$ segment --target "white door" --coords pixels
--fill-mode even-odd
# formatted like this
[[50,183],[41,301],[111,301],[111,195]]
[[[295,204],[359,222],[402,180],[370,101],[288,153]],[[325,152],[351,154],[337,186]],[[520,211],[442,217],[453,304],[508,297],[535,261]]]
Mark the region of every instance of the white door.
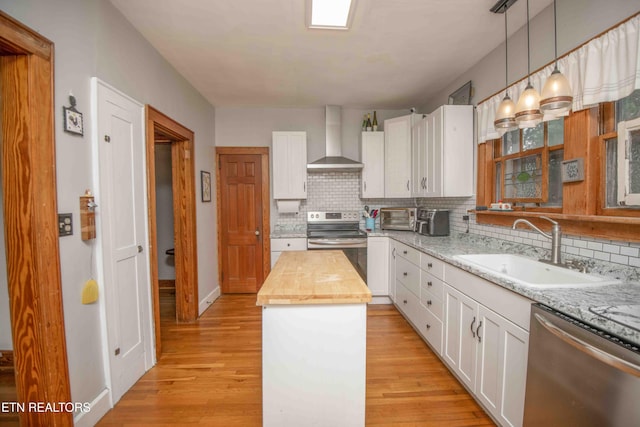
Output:
[[143,106],[94,78],[94,93],[97,97],[97,146],[99,177],[99,187],[96,196],[102,259],[102,278],[106,304],[105,308],[112,397],[114,403],[138,380],[150,365],[144,360],[151,354],[149,343],[151,333],[149,269],[147,251],[146,197]]

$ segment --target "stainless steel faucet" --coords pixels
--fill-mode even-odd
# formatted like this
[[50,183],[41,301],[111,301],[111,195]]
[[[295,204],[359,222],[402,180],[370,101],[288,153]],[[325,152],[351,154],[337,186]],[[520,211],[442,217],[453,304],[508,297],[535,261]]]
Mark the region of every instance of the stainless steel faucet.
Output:
[[544,216],[539,217],[552,223],[551,234],[544,232],[529,221],[525,219],[518,219],[512,224],[512,229],[516,229],[518,224],[523,223],[525,224],[545,237],[551,239],[551,259],[549,263],[558,265],[562,264],[561,257],[561,240],[562,234],[560,225],[556,221]]

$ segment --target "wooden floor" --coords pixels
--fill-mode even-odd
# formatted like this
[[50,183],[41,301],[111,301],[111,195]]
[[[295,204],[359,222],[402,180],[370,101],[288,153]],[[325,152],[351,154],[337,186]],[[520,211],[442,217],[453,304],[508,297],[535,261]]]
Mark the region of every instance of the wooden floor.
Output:
[[[146,373],[107,415],[100,421],[99,426],[131,426],[135,425],[168,426],[180,425],[217,426],[261,426],[261,308],[255,305],[255,295],[222,295],[195,324],[175,324],[175,309],[171,308],[171,299],[161,301],[163,354],[156,366]],[[386,305],[368,306],[366,425],[373,426],[489,426],[495,425],[393,307]]]
[[[0,366],[0,402],[17,402],[17,397],[14,370]],[[18,414],[14,413],[2,412],[0,409],[0,426],[5,427],[10,427],[19,426]]]

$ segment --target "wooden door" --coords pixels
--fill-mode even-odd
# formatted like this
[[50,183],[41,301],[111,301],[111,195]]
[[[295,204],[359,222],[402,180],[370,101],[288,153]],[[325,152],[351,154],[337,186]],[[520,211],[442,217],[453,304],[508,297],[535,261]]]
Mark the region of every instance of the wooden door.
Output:
[[221,289],[223,293],[256,293],[260,288],[264,280],[264,267],[265,261],[264,252],[263,207],[262,155],[257,154],[219,154],[221,241]]

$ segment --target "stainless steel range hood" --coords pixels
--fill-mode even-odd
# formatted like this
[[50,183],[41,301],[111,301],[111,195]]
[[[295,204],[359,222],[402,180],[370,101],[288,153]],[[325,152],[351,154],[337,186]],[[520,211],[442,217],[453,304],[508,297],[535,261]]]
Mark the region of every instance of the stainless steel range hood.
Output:
[[361,171],[364,165],[361,163],[342,156],[341,123],[341,107],[326,105],[325,110],[326,134],[326,156],[307,165],[307,172],[313,172]]

